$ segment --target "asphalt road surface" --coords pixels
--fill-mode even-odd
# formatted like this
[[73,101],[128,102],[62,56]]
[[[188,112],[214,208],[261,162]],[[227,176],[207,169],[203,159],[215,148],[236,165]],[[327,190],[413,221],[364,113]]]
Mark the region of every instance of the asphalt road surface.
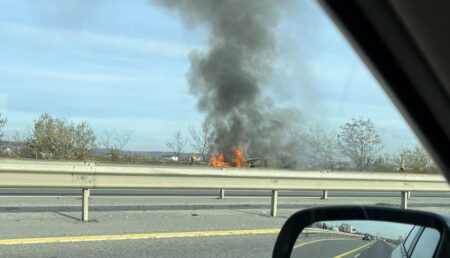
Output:
[[7,246],[1,246],[0,257],[15,258],[29,257],[38,258],[61,258],[72,257],[95,258],[115,258],[140,257],[144,258],[151,257],[163,257],[202,258],[243,257],[271,257],[272,248],[272,244],[275,240],[276,234],[270,235],[222,236],[190,238],[174,238],[143,240],[106,241],[63,243]]
[[[399,205],[400,199],[398,195],[394,197],[342,197],[323,200],[317,197],[279,198],[279,209],[277,217],[270,217],[270,197],[238,197],[217,199],[217,192],[211,196],[164,196],[140,195],[122,196],[94,195],[90,201],[90,222],[81,222],[81,202],[79,191],[74,191],[75,195],[29,195],[31,194],[11,196],[7,194],[0,196],[0,257],[34,257],[41,258],[90,257],[100,258],[121,257],[210,257],[218,258],[237,257],[270,257],[279,230],[287,218],[295,212],[301,209],[326,205]],[[450,198],[413,197],[410,201],[411,208],[450,214]],[[367,257],[381,257],[382,252],[390,252],[382,243],[375,242],[372,246],[346,257],[362,256],[367,251]],[[347,252],[368,242],[353,240],[337,251]]]
[[376,240],[371,242],[361,240],[341,239],[331,239],[329,240],[315,240],[298,245],[293,250],[291,257],[300,258],[337,258],[351,257],[354,258],[386,258],[390,257],[393,247],[385,242]]
[[[360,252],[361,255],[358,257],[363,258],[373,258],[378,257],[382,258],[387,257],[385,258],[391,257],[391,254],[395,247],[387,243],[382,241],[376,240],[375,243],[368,248],[365,249]],[[354,258],[357,255],[353,255]]]

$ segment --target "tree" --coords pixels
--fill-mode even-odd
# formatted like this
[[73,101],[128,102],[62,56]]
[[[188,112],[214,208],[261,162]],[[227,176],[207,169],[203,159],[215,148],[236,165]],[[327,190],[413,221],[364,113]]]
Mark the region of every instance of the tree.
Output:
[[402,165],[404,166],[407,172],[437,172],[437,168],[433,161],[431,157],[427,152],[419,143],[410,148],[406,148],[402,150],[392,158],[392,162],[399,167]]
[[208,119],[205,119],[201,124],[200,128],[198,130],[194,127],[191,127],[190,130],[191,138],[192,142],[192,146],[199,154],[203,159],[203,160],[208,161],[210,160],[210,154],[212,150],[213,138],[213,132],[211,124]]
[[74,157],[77,159],[82,160],[87,158],[91,152],[95,150],[96,146],[96,137],[94,132],[90,126],[87,122],[83,122],[77,125],[73,129],[73,146],[72,146],[74,153]]
[[380,138],[375,129],[374,125],[370,119],[365,120],[361,118],[359,119],[352,119],[351,121],[340,127],[340,132],[338,135],[338,146],[344,156],[348,157],[353,162],[357,169],[362,170],[368,170],[375,162],[379,153],[383,147]]
[[383,154],[378,156],[374,162],[371,167],[374,171],[393,172],[397,172],[399,171],[401,162],[399,162],[394,159],[394,155],[388,154],[389,153],[385,153]]
[[304,150],[307,159],[310,164],[313,168],[326,169],[333,169],[335,164],[337,160],[336,147],[336,138],[335,134],[329,133],[320,128],[316,127],[317,128],[310,128],[309,131],[304,134],[303,145]]
[[404,148],[394,153],[386,154],[380,156],[374,164],[373,168],[379,171],[398,172],[403,170],[405,172],[434,173],[438,173],[439,171],[436,165],[433,161],[431,157],[423,147],[421,144],[416,144],[410,147]]
[[34,150],[31,146],[27,144],[30,139],[32,138],[31,135],[31,129],[28,129],[24,131],[15,130],[12,135],[12,141],[16,143],[18,147],[14,154],[18,156],[19,157],[25,157],[29,158],[32,157],[36,158]]
[[7,119],[2,117],[2,115],[0,112],[0,143],[4,135],[3,130],[3,129],[5,126],[7,122]]
[[176,132],[174,136],[173,141],[167,143],[167,147],[172,151],[174,156],[177,157],[178,162],[179,164],[180,158],[181,156],[184,151],[184,148],[188,140],[187,138],[182,137],[181,131],[180,130]]
[[22,141],[21,153],[26,157],[50,159],[76,159],[78,160],[87,158],[89,153],[91,153],[96,147],[96,138],[94,133],[88,123],[83,122],[79,124],[69,121],[65,118],[55,118],[45,112],[39,118],[34,121],[34,125],[30,135]]
[[120,160],[122,155],[121,155],[125,146],[130,140],[132,136],[133,132],[130,130],[123,130],[125,131],[118,132],[104,131],[103,133],[103,137],[101,143],[106,149],[108,154],[113,162],[121,161]]

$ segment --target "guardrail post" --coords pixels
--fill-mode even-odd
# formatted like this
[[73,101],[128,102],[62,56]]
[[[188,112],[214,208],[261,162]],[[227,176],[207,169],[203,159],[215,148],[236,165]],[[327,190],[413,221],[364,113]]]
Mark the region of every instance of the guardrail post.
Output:
[[220,192],[219,199],[224,199],[225,197],[225,190],[224,189],[220,189]]
[[322,194],[321,200],[322,199],[327,200],[328,198],[328,191],[326,190],[324,190]]
[[407,209],[408,199],[408,195],[407,193],[409,192],[403,191],[401,193],[401,208],[403,209]]
[[272,190],[271,201],[271,216],[275,217],[277,214],[277,203],[278,191],[276,190]]
[[88,220],[89,207],[89,203],[90,189],[82,189],[82,221],[87,222]]

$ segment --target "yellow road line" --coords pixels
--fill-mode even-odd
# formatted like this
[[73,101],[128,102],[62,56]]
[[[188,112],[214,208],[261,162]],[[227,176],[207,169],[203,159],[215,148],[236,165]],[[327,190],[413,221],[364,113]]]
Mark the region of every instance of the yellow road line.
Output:
[[192,237],[218,236],[237,235],[266,234],[276,234],[280,232],[280,229],[257,229],[255,230],[236,230],[214,231],[183,232],[165,233],[134,234],[114,235],[81,236],[63,237],[34,238],[16,239],[6,239],[0,240],[0,245],[30,244],[45,243],[79,242],[90,241],[99,241],[122,240],[144,239],[165,238]]
[[348,238],[331,238],[329,239],[321,239],[308,242],[299,244],[294,246],[293,248],[298,248],[302,246],[318,242],[324,241],[328,241],[328,240],[332,241],[337,240],[354,240],[356,239]]
[[371,243],[366,244],[357,248],[350,250],[346,252],[333,257],[334,258],[341,258],[355,252],[364,248],[374,243],[375,242],[371,242]]

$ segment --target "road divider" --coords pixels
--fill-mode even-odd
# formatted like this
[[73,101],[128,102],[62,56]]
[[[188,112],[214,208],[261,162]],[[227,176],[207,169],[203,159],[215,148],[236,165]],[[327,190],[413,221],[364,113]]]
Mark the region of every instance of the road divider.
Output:
[[166,233],[131,234],[115,235],[80,236],[53,237],[39,238],[10,239],[0,240],[0,245],[34,244],[57,243],[76,242],[99,241],[129,240],[171,238],[194,237],[220,236],[239,235],[269,234],[278,234],[281,229],[255,229],[251,230],[235,230],[213,231],[182,232]]
[[342,258],[356,252],[365,248],[368,247],[374,243],[375,242],[369,242],[371,243],[365,244],[363,245],[354,249],[352,249],[343,253],[333,257],[334,258]]
[[[307,190],[324,191],[324,197],[327,198],[327,191],[396,191],[401,192],[401,206],[406,209],[408,200],[407,193],[411,191],[450,191],[449,185],[441,175],[396,173],[362,172],[350,172],[340,171],[334,172],[312,171],[294,171],[266,169],[232,168],[222,169],[207,167],[187,167],[175,166],[171,167],[157,166],[103,165],[76,163],[28,161],[0,160],[0,188],[43,188],[82,189],[82,215],[83,221],[88,221],[89,189],[129,189],[218,190],[222,189],[237,190],[271,190],[271,215],[276,216],[278,191],[285,190]],[[221,197],[224,197],[224,191],[221,191]]]
[[296,245],[295,244],[293,248],[296,249],[301,247],[307,245],[320,242],[327,241],[336,241],[349,240],[353,240],[355,239],[347,238],[349,239],[343,238],[330,238],[326,239],[322,239],[314,240],[308,242],[302,243]]
[[299,248],[303,246],[319,242],[326,241],[334,241],[339,240],[343,241],[348,240],[360,240],[364,237],[362,235],[358,234],[343,232],[332,230],[318,228],[310,227],[304,229],[296,240],[301,243],[294,245],[294,248]]

